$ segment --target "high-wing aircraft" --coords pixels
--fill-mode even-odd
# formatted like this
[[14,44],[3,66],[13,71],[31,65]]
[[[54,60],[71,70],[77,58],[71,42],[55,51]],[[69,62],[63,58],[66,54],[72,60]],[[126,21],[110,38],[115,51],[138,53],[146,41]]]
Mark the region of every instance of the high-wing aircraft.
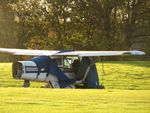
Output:
[[95,62],[92,57],[106,56],[110,56],[131,55],[144,55],[145,53],[141,51],[67,51],[44,50],[34,50],[20,49],[4,48],[0,48],[0,52],[3,53],[7,53],[15,55],[27,55],[34,56],[31,60],[27,61],[18,61],[13,63],[12,66],[12,72],[13,78],[18,79],[23,79],[24,81],[23,87],[29,87],[30,83],[30,81],[39,81],[48,83],[49,87],[54,88],[75,88],[81,86],[79,87],[88,88],[99,88],[100,85],[97,71],[96,67]]

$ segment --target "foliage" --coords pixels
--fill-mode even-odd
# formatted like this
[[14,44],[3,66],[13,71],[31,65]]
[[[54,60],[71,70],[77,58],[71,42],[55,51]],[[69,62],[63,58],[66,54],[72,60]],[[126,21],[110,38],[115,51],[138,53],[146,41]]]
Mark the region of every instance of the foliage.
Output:
[[56,40],[56,34],[52,32],[48,32],[48,37],[46,38],[41,38],[38,36],[31,37],[31,39],[27,42],[25,44],[26,47],[30,49],[42,49],[49,50],[51,48],[56,50],[57,48],[55,44],[57,43]]
[[49,27],[49,23],[48,18],[50,14],[51,16],[51,5],[45,0],[20,0],[15,4],[16,3],[10,5],[15,13],[15,16],[18,17],[18,20],[17,20],[19,24],[20,30],[19,38],[18,43],[21,48],[22,45],[22,47],[26,46],[24,44],[31,40],[31,38],[35,36],[39,36],[39,38],[47,38]]
[[[19,34],[18,47],[23,48],[32,48],[31,44],[32,45],[36,45],[37,42],[32,40],[34,40],[36,36],[36,41],[42,40],[40,47],[42,49],[48,48],[55,49],[60,49],[93,50],[119,50],[136,49],[143,50],[149,53],[149,48],[148,44],[150,40],[149,37],[149,31],[150,27],[149,22],[150,19],[149,6],[150,5],[148,0],[76,0],[62,0],[64,1],[58,0],[19,0],[10,5],[13,10],[20,29]],[[51,33],[55,35],[50,36]]]

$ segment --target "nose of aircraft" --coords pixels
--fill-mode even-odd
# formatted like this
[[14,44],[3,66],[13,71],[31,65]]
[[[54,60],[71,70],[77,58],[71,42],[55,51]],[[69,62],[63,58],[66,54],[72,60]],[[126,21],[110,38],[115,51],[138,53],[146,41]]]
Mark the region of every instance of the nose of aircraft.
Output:
[[22,64],[19,62],[15,62],[14,64],[13,62],[12,69],[12,74],[13,78],[18,79],[20,79],[22,74],[22,70],[23,72],[22,68]]

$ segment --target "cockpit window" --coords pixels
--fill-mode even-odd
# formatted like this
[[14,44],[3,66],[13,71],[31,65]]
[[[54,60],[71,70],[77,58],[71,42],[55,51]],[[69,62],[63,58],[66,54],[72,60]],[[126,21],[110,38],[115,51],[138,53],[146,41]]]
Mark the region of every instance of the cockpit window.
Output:
[[76,59],[78,58],[70,57],[63,57],[59,58],[55,58],[54,60],[55,62],[59,68],[72,68],[72,63],[73,63],[75,59]]
[[64,61],[64,68],[72,68],[72,64],[73,60],[70,58],[65,58]]

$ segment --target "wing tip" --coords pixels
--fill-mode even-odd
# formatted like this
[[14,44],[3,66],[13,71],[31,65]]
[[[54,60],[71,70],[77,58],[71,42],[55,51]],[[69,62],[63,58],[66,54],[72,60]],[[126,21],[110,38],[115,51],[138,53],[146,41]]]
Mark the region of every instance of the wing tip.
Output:
[[145,55],[146,53],[142,51],[135,50],[133,51],[129,51],[122,53],[125,55]]

